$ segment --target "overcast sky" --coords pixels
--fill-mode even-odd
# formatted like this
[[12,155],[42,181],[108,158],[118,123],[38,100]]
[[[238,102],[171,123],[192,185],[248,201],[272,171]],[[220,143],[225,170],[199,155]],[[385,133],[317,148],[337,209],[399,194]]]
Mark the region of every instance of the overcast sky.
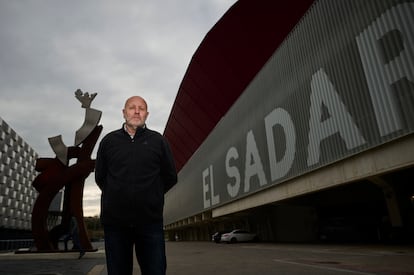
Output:
[[[162,133],[182,79],[192,56],[206,34],[237,0],[128,0],[124,1],[96,0],[85,1],[45,0],[24,0],[18,1],[0,0],[0,117],[4,120],[42,157],[51,157],[55,156],[48,142],[49,137],[62,135],[64,143],[68,146],[74,145],[75,131],[80,128],[84,120],[84,110],[73,94],[79,87],[83,92],[98,93],[90,107],[103,112],[100,124],[104,127],[101,137],[110,131],[119,128],[123,122],[121,110],[126,99],[133,95],[141,95],[147,100],[150,114],[147,121],[149,127]],[[85,183],[84,200],[84,216],[99,215],[100,190],[96,187],[92,173]]]

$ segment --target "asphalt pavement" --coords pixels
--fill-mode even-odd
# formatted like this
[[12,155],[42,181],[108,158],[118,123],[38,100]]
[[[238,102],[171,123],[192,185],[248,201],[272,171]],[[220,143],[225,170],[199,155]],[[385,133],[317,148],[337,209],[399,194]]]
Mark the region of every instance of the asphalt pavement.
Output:
[[[210,242],[178,242],[166,242],[168,268],[167,275],[185,275],[190,274],[207,275],[258,274],[262,275],[273,274],[292,274],[296,275],[307,274],[384,274],[396,275],[414,274],[414,246],[404,245],[397,246],[385,245],[349,245],[327,244],[292,244],[258,243],[217,244]],[[16,253],[12,251],[0,253],[0,273],[5,275],[12,274],[49,275],[56,274],[75,275],[79,274],[96,275],[106,275],[105,255],[103,243],[92,243],[97,252],[89,252],[82,258],[78,260],[79,253],[75,252],[43,253]],[[134,274],[140,274],[139,265],[134,261]]]

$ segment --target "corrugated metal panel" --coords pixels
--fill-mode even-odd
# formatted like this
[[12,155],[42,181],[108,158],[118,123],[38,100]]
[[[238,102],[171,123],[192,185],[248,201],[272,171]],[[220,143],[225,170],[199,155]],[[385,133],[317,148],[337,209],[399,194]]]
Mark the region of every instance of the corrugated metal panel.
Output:
[[[178,171],[180,170],[212,130],[218,122],[226,113],[256,74],[311,4],[314,0],[308,0],[296,2],[257,0],[258,1],[240,0],[226,13],[208,33],[194,55],[182,82],[180,87],[164,132],[172,147]],[[180,122],[189,118],[197,123],[186,124]],[[192,98],[193,102],[182,100],[184,94]],[[179,110],[193,110],[185,113]],[[196,146],[190,146],[195,142]]]
[[[166,198],[166,222],[189,216],[249,195],[282,182],[406,135],[414,134],[414,37],[412,27],[414,23],[414,3],[405,1],[354,0],[342,1],[322,0],[315,3],[249,84],[241,95],[180,172],[180,182]],[[169,195],[178,196],[186,209],[181,209],[170,203]]]

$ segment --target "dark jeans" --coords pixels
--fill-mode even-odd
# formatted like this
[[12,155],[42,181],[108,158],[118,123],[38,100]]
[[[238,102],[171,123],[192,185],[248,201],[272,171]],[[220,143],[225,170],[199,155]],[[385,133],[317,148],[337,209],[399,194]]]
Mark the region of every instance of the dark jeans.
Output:
[[141,274],[146,275],[165,275],[166,271],[166,264],[165,245],[163,227],[162,223],[158,224],[146,225],[141,225],[133,227],[122,227],[110,225],[104,225],[105,243],[106,258],[108,275],[123,275],[132,274],[133,268],[133,248],[135,244],[135,253],[141,270]]

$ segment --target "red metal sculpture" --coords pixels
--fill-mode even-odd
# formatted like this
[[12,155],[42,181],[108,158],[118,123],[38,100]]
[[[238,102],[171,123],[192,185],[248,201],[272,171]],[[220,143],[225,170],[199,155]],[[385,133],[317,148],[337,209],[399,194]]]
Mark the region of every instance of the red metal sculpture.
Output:
[[[60,237],[69,231],[70,221],[72,216],[76,218],[78,226],[80,242],[83,250],[88,251],[94,250],[90,242],[84,222],[83,217],[83,191],[85,179],[94,171],[95,160],[91,159],[91,154],[102,130],[102,126],[98,125],[101,115],[101,111],[90,108],[90,104],[95,97],[96,93],[90,95],[78,89],[75,93],[76,98],[82,103],[82,108],[85,108],[85,119],[84,123],[80,129],[76,131],[74,146],[67,146],[63,143],[61,135],[49,138],[49,142],[53,150],[56,154],[56,158],[38,158],[36,164],[36,171],[41,172],[35,179],[32,184],[39,193],[33,208],[32,215],[32,231],[37,251],[59,251],[58,242]],[[53,199],[62,188],[64,188],[64,197],[61,223],[50,230],[48,229],[47,222],[49,207]],[[75,164],[69,165],[70,159],[76,159]]]

